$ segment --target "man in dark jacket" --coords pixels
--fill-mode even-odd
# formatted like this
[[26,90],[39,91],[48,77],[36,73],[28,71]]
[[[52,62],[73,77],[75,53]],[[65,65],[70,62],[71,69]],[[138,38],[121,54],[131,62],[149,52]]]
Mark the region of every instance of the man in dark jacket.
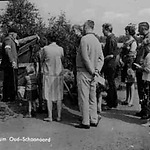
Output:
[[10,28],[8,32],[8,36],[4,39],[2,46],[2,65],[4,73],[3,88],[3,101],[10,101],[15,100],[15,98],[17,90],[17,70],[16,72],[17,66],[17,46],[15,40],[17,36],[17,30],[14,28]]
[[[140,24],[139,22],[138,28],[139,34],[143,37],[141,45],[138,48],[137,54],[135,62],[136,63],[140,65],[143,65],[143,60],[145,56],[146,52],[150,51],[150,39],[149,24],[146,22],[141,22]],[[147,105],[144,101],[144,80],[143,82],[142,77],[143,73],[142,70],[137,68],[136,71],[137,85],[138,89],[138,93],[140,101],[139,100],[141,107],[141,111],[135,114],[138,116],[139,116],[143,119],[148,119],[150,116],[147,112]]]
[[2,46],[2,61],[1,65],[3,69],[4,74],[3,87],[3,100],[1,101],[14,101],[16,99],[17,89],[17,69],[18,65],[17,64],[18,60],[17,47],[19,44],[27,42],[29,40],[35,39],[40,37],[36,36],[38,35],[32,35],[34,36],[27,37],[23,39],[17,40],[17,32],[18,32],[16,28],[12,27],[13,28],[9,28],[8,32],[8,36],[4,39]]
[[116,66],[116,62],[117,48],[117,41],[115,36],[112,32],[112,25],[108,23],[102,25],[102,28],[104,36],[106,36],[106,43],[104,49],[104,59],[105,57],[103,69],[105,77],[108,82],[109,90],[108,88],[107,94],[107,98],[106,100],[108,108],[112,108],[112,107],[116,108],[118,104],[117,92],[115,82]]

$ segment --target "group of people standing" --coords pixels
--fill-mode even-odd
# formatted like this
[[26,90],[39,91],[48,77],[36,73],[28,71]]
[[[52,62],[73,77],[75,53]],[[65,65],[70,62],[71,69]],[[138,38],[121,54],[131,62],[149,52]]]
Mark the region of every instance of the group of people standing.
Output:
[[[22,85],[25,86],[25,93],[24,97],[28,102],[28,111],[26,115],[24,116],[28,117],[32,117],[36,115],[36,101],[38,98],[40,93],[39,92],[39,80],[42,80],[42,98],[47,101],[47,103],[48,117],[43,120],[48,121],[52,121],[52,102],[56,101],[57,103],[57,109],[58,115],[56,119],[58,121],[62,120],[61,119],[61,114],[63,95],[63,77],[62,70],[63,72],[63,67],[62,63],[64,54],[63,49],[63,48],[57,45],[56,42],[56,37],[52,37],[49,42],[45,37],[44,45],[41,49],[38,54],[40,61],[38,65],[42,67],[35,67],[33,63],[30,62],[26,67],[26,74],[24,77]],[[17,97],[17,90],[18,92],[17,85],[17,80],[18,60],[18,47],[20,43],[25,43],[30,40],[30,41],[34,39],[40,39],[38,35],[35,35],[27,37],[23,39],[18,40],[16,39],[18,30],[17,32],[16,28],[13,27],[8,30],[8,35],[4,40],[2,46],[2,61],[1,66],[3,69],[4,74],[3,87],[3,97],[2,101],[15,101]],[[42,79],[38,79],[39,75],[38,73],[42,73]],[[40,71],[38,70],[41,69]]]
[[77,54],[77,76],[78,98],[80,110],[82,118],[82,122],[76,127],[88,129],[92,126],[96,127],[98,124],[101,117],[97,113],[96,87],[96,78],[99,74],[103,75],[107,82],[108,86],[105,109],[117,108],[118,104],[118,100],[117,91],[116,87],[115,82],[116,73],[118,65],[121,69],[121,79],[126,85],[126,100],[122,103],[131,107],[133,106],[134,93],[135,89],[135,82],[137,81],[138,92],[139,96],[139,103],[141,106],[141,111],[135,114],[136,115],[141,117],[141,119],[150,119],[150,56],[150,41],[149,24],[146,22],[142,22],[138,24],[138,30],[140,37],[141,42],[138,42],[136,34],[136,26],[131,23],[125,27],[125,32],[127,39],[121,48],[121,51],[118,55],[118,50],[116,37],[113,33],[113,28],[111,24],[107,23],[102,25],[102,32],[106,38],[106,42],[103,51],[101,45],[93,33],[94,25],[94,21],[88,20],[83,27],[84,34],[80,42],[80,46],[79,50]]
[[[149,112],[150,106],[149,102],[150,82],[150,41],[149,24],[146,22],[139,22],[138,31],[142,38],[142,42],[138,43],[135,37],[136,31],[135,25],[131,24],[125,27],[125,33],[128,40],[122,45],[122,50],[118,58],[118,51],[117,40],[114,34],[112,25],[108,23],[102,24],[102,31],[106,39],[104,49],[94,33],[94,21],[88,19],[83,26],[83,33],[81,38],[79,47],[77,51],[76,62],[77,78],[78,100],[79,109],[81,113],[81,123],[75,127],[80,128],[88,129],[91,127],[97,127],[101,117],[97,112],[98,101],[96,96],[97,78],[101,75],[103,75],[107,82],[108,86],[106,101],[107,105],[105,106],[107,109],[116,108],[118,105],[118,99],[115,81],[116,73],[118,64],[120,64],[122,71],[122,82],[126,82],[126,99],[124,103],[131,107],[133,104],[134,91],[135,89],[134,84],[137,79],[137,85],[141,107],[141,111],[135,115],[147,119],[150,117]],[[51,122],[53,120],[52,113],[52,103],[56,101],[57,103],[57,121],[61,121],[61,115],[63,95],[63,59],[64,55],[63,48],[56,43],[56,37],[52,37],[49,42],[50,43],[42,48],[39,54],[41,62],[43,76],[42,79],[42,91],[43,99],[47,100],[48,117],[43,120]],[[3,101],[15,100],[15,96],[17,91],[17,80],[16,76],[17,64],[17,51],[18,43],[26,41],[30,39],[39,38],[37,35],[16,41],[17,31],[11,28],[8,32],[10,33],[5,39],[3,43],[2,64],[4,71],[3,94]],[[35,92],[37,88],[36,83],[36,77],[34,76],[35,70],[27,66],[26,87],[26,92],[29,103],[29,115],[31,118],[32,105],[35,101],[37,92]]]
[[138,116],[142,118],[140,119],[149,119],[150,117],[150,96],[149,94],[150,90],[149,85],[150,87],[150,56],[149,58],[150,52],[150,41],[149,24],[146,22],[140,22],[138,26],[138,31],[142,42],[138,42],[135,33],[136,35],[136,30],[135,25],[130,24],[130,25],[125,28],[126,36],[127,34],[128,39],[124,44],[122,48],[121,57],[121,63],[123,67],[122,72],[122,81],[126,83],[126,99],[123,104],[130,106],[133,106],[133,101],[135,88],[135,84],[134,84],[137,80],[137,84],[139,99],[139,103],[141,106],[141,111],[135,114]]

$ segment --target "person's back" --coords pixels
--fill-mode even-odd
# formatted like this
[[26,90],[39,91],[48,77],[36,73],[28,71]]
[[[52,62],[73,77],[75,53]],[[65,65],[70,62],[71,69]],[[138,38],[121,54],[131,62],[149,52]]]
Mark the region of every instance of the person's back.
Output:
[[46,74],[48,73],[50,75],[56,75],[56,76],[60,74],[63,68],[62,64],[61,59],[63,55],[63,49],[56,44],[57,43],[53,43],[47,46],[45,46],[43,50],[44,50],[45,59],[43,67],[44,73]]
[[43,119],[46,121],[52,121],[52,102],[56,102],[57,104],[57,121],[60,121],[61,119],[61,114],[63,95],[63,77],[61,74],[63,67],[61,58],[62,58],[64,54],[63,52],[63,48],[58,46],[56,43],[56,37],[52,37],[51,40],[53,43],[43,48],[43,66],[43,98],[47,100],[48,116],[48,118]]
[[85,32],[85,36],[82,37],[80,44],[80,48],[78,52],[76,60],[77,70],[77,79],[78,93],[78,97],[79,107],[82,117],[82,123],[76,126],[78,128],[90,129],[90,126],[97,127],[97,126],[99,122],[100,118],[97,113],[97,109],[96,92],[96,81],[94,80],[94,76],[101,70],[103,63],[104,58],[103,55],[101,45],[97,38],[96,37],[93,32],[94,26],[94,21],[90,20],[88,20],[84,23],[83,30],[84,34]]
[[[92,34],[88,34],[82,37],[81,42],[82,42],[86,45],[83,46],[87,47],[87,50],[88,58],[90,61],[89,63],[91,68],[97,69],[96,68],[98,65],[98,61],[97,61],[99,58],[100,54],[102,51],[101,45],[100,43],[94,34],[90,33]],[[79,71],[83,71],[88,72],[87,67],[86,69],[85,64],[87,60],[83,59],[81,52],[80,50],[79,53],[78,52],[76,60],[77,66],[77,70]]]

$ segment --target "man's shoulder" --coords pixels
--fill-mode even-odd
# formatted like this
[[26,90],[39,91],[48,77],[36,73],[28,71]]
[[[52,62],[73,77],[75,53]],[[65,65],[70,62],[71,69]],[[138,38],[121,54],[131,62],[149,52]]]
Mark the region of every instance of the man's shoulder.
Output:
[[4,48],[6,45],[10,45],[10,47],[13,43],[13,40],[8,36],[4,38],[2,45]]
[[144,39],[145,41],[145,39],[150,40],[150,32],[149,32]]
[[3,39],[5,40],[6,39],[10,39],[11,41],[11,37],[9,36],[7,36]]
[[12,41],[12,39],[8,36],[4,38],[4,42],[8,41]]
[[150,44],[150,33],[148,33],[145,38],[144,38],[142,42],[145,46]]
[[150,38],[150,33],[149,31],[147,38]]
[[83,35],[85,36],[82,36],[81,41],[83,41],[87,39],[87,35]]
[[45,49],[48,47],[48,46],[47,45],[42,48]]
[[56,51],[56,49],[59,50],[63,50],[63,48],[57,44],[50,44],[50,48],[53,48],[51,49],[55,48]]
[[111,40],[116,40],[116,36],[112,33],[109,37]]
[[145,58],[146,60],[150,60],[150,53],[148,53]]
[[84,42],[88,41],[86,42],[97,40],[96,36],[93,34],[88,34],[84,35],[81,39],[81,41],[86,41]]
[[150,52],[146,55],[149,57],[150,57]]
[[50,47],[51,46],[47,45],[43,47],[43,51],[46,51],[50,49]]
[[115,35],[113,34],[107,38],[107,41],[113,43],[117,44],[117,39]]
[[62,50],[63,48],[61,46],[57,45],[58,48]]

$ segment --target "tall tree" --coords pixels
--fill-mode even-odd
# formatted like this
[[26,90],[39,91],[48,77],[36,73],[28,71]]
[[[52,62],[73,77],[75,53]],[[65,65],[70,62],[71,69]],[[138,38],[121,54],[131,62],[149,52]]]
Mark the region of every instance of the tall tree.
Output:
[[73,70],[75,66],[75,59],[77,47],[79,46],[78,38],[79,39],[78,35],[76,35],[69,20],[66,19],[66,16],[64,12],[62,12],[59,16],[55,17],[54,16],[50,17],[49,22],[49,26],[47,32],[47,37],[49,40],[50,42],[51,37],[54,36],[57,38],[57,43],[62,47],[63,47],[65,55],[65,59],[64,63],[66,69],[67,68],[71,70]]
[[[61,13],[56,17],[54,16],[50,17],[49,22],[49,26],[47,32],[47,37],[50,42],[51,37],[54,36],[56,37],[57,41],[56,41],[58,45],[60,45],[64,50],[64,56],[65,54],[64,61],[64,67],[70,70],[72,70],[74,75],[73,85],[71,89],[71,91],[76,93],[76,73],[76,53],[79,46],[81,36],[75,31],[77,30],[80,32],[82,32],[82,30],[79,25],[75,26],[73,26],[69,20],[68,21],[64,12]],[[71,78],[67,77],[66,80],[69,80],[70,83],[70,79],[73,79],[71,76]]]
[[1,15],[1,18],[0,23],[2,28],[4,32],[7,32],[8,27],[10,26],[14,26],[18,28],[19,34],[19,35],[21,38],[32,34],[39,33],[37,34],[42,34],[42,30],[44,29],[45,25],[43,22],[41,17],[40,17],[38,9],[32,3],[27,0],[12,0],[8,2],[7,5],[5,12]]

